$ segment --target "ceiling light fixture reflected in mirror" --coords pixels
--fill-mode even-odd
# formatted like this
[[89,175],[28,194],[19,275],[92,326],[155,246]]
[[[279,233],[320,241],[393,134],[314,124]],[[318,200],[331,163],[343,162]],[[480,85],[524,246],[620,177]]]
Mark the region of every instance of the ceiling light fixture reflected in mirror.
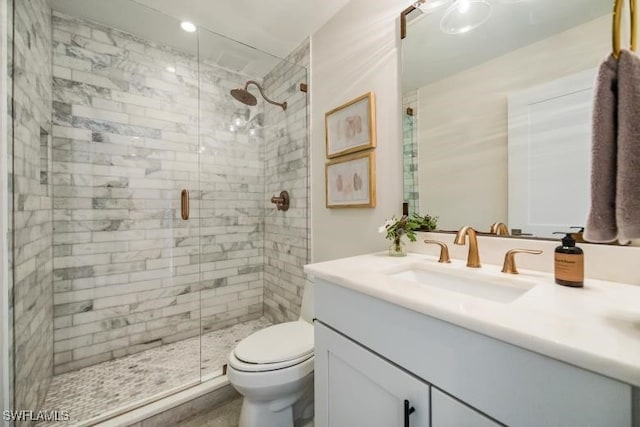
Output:
[[191,22],[187,21],[183,21],[180,25],[183,30],[190,33],[196,32],[197,28],[196,25]]
[[477,28],[483,24],[491,17],[492,9],[491,5],[486,0],[456,0],[447,10],[442,18],[440,25],[441,31],[446,34],[457,35],[467,33]]

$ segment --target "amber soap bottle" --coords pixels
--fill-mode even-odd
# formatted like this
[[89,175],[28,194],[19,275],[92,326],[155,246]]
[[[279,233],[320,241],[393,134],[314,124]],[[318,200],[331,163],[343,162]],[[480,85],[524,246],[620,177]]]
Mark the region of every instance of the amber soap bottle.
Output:
[[576,242],[573,238],[570,233],[566,233],[566,235],[562,240],[562,245],[555,248],[554,261],[554,266],[555,282],[560,285],[579,288],[584,286],[584,253],[582,249],[576,246]]

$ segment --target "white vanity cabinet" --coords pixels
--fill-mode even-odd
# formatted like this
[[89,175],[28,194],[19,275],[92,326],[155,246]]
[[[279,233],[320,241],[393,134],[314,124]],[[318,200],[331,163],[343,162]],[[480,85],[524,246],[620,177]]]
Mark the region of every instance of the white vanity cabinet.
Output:
[[447,395],[436,388],[431,388],[431,411],[432,415],[431,426],[436,427],[459,427],[463,426],[470,427],[496,427],[500,425],[489,418],[460,402],[452,397]]
[[327,409],[316,415],[315,426],[384,427],[429,427],[430,387],[424,382],[321,324],[316,322],[315,328],[316,350],[320,344],[321,351],[315,351],[315,364],[325,367],[322,372],[324,380],[315,380],[322,390],[315,395],[323,397],[322,404]]
[[[315,426],[320,427],[391,427],[395,426],[472,427],[509,426],[590,427],[638,427],[638,417],[633,415],[632,403],[639,398],[629,385],[519,347],[321,279],[316,278],[314,289],[316,321],[315,366]],[[406,425],[404,418],[404,403],[406,399],[415,410]]]
[[410,427],[496,427],[501,425],[495,422],[365,348],[325,326],[317,321],[315,325],[316,351],[315,366],[323,366],[322,379],[317,379],[316,403],[320,401],[325,410],[316,414],[315,426]]

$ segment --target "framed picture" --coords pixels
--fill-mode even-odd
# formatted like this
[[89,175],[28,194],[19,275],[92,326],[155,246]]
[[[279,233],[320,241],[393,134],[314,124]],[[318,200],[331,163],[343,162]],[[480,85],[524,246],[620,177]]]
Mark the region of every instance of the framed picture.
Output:
[[326,208],[375,208],[375,155],[373,150],[365,152],[343,157],[326,164],[325,168]]
[[373,92],[370,92],[326,113],[325,116],[325,134],[327,158],[331,159],[339,156],[364,150],[376,147],[375,122],[375,101]]

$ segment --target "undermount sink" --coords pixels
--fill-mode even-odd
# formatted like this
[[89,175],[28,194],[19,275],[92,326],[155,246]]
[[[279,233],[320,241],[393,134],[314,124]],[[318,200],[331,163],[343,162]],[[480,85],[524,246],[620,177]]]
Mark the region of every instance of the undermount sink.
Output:
[[435,271],[426,267],[411,265],[401,270],[388,273],[390,277],[416,282],[426,287],[442,289],[448,291],[472,296],[496,302],[507,303],[512,302],[523,295],[534,287],[536,283],[508,276],[494,276],[482,274],[467,274],[457,271],[447,272]]

